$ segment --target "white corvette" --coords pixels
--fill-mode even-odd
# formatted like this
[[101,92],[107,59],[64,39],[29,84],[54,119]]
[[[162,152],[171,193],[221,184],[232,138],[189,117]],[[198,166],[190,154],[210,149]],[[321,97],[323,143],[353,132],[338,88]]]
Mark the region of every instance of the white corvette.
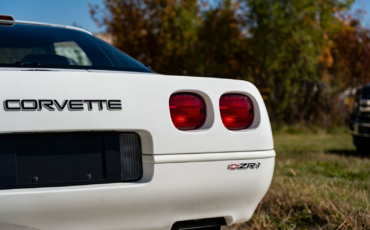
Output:
[[11,16],[1,15],[0,20],[0,98],[4,104],[0,111],[0,229],[86,229],[90,230],[197,229],[218,229],[222,226],[248,221],[268,189],[273,175],[275,154],[269,119],[264,103],[257,88],[250,83],[243,81],[193,77],[157,75],[140,63],[83,30],[78,28],[30,22],[15,21]]

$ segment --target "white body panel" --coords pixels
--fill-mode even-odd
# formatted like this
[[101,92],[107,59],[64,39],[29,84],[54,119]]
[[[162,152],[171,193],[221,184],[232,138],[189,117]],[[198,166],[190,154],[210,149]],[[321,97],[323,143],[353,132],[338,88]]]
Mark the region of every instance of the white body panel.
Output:
[[[149,229],[169,229],[177,221],[220,217],[224,217],[228,224],[246,221],[251,217],[256,207],[267,191],[273,175],[275,154],[269,119],[262,97],[255,86],[245,81],[227,80],[207,78],[181,77],[150,74],[98,71],[22,71],[6,70],[0,72],[0,100],[17,99],[51,99],[60,101],[78,99],[117,99],[122,101],[122,111],[98,110],[96,104],[91,112],[86,108],[82,111],[49,111],[45,109],[38,111],[6,111],[0,108],[0,134],[13,133],[99,131],[126,131],[139,133],[142,142],[144,177],[138,182],[61,187],[4,190],[0,190],[0,222],[40,229],[105,229],[109,230],[124,229],[130,230]],[[171,94],[182,91],[197,93],[203,97],[207,106],[207,119],[205,125],[198,130],[192,131],[181,131],[175,128],[171,120],[168,104]],[[239,93],[247,95],[252,99],[255,110],[255,119],[251,128],[241,131],[231,131],[225,128],[221,120],[219,109],[219,98],[226,93]],[[256,163],[260,163],[259,169],[235,170],[227,170],[228,165],[238,163]]]
[[[177,221],[217,217],[225,217],[228,224],[246,221],[251,217],[256,207],[265,194],[272,178],[274,166],[274,157],[260,160],[225,161],[155,164],[144,164],[145,175],[141,182],[115,184],[29,189],[0,191],[0,222],[11,224],[16,224],[38,229],[44,229],[63,230],[68,229],[105,230],[128,229],[132,230],[147,229],[170,229],[173,223]],[[246,163],[253,162],[261,162],[259,170],[239,170],[231,171],[226,169],[229,164],[240,162]],[[269,151],[272,156],[275,152]]]
[[[98,72],[31,71],[1,71],[0,76],[0,99],[55,99],[61,102],[66,99],[120,99],[122,103],[122,111],[99,110],[95,107],[92,112],[87,110],[85,105],[85,111],[49,111],[45,109],[41,111],[29,111],[11,112],[0,109],[0,133],[25,132],[56,132],[79,131],[138,131],[144,141],[143,154],[160,154],[245,151],[268,150],[273,149],[273,140],[268,115],[261,96],[256,87],[250,83],[244,81],[188,77],[180,77],[149,74],[138,74]],[[207,107],[208,127],[193,131],[179,131],[172,123],[169,112],[168,103],[171,94],[179,91],[194,92],[204,97]],[[219,100],[221,95],[232,92],[248,94],[254,102],[256,116],[255,121],[251,128],[241,131],[230,131],[223,126],[219,112]]]

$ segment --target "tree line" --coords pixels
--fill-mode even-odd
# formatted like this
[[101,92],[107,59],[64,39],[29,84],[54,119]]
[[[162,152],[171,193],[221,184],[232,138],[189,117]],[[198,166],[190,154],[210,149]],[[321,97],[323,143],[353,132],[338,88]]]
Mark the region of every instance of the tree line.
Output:
[[361,25],[358,15],[350,14],[349,10],[355,0],[220,0],[216,1],[196,0],[103,0],[103,8],[96,5],[90,5],[90,14],[98,25],[104,25],[108,33],[114,37],[114,46],[149,66],[156,72],[164,74],[200,76],[246,80],[255,84],[260,90],[265,100],[272,122],[279,124],[290,124],[299,123],[329,126],[345,123],[351,109],[349,103],[343,107],[343,91],[362,86],[370,81],[370,31]]

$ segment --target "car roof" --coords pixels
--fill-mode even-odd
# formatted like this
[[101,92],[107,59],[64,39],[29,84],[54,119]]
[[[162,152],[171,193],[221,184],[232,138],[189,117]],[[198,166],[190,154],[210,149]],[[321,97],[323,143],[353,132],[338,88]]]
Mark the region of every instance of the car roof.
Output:
[[[12,24],[20,24],[33,25],[46,26],[62,28],[70,29],[75,30],[81,31],[92,35],[92,33],[84,29],[72,26],[62,25],[54,24],[39,22],[27,21],[17,20],[16,21],[12,15],[8,15],[0,14],[0,25],[1,23]],[[1,18],[9,18],[5,20]]]

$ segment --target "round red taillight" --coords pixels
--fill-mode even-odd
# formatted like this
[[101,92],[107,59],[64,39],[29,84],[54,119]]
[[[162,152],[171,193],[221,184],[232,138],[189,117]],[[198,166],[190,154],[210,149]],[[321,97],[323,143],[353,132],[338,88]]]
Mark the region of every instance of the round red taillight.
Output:
[[174,126],[180,130],[193,130],[198,128],[202,126],[206,119],[206,106],[203,99],[199,96],[195,94],[191,93],[178,93],[171,95],[169,102],[169,107],[172,120]]
[[253,104],[251,100],[246,96],[239,94],[226,94],[220,97],[220,112],[223,124],[227,129],[232,130],[241,130],[250,127],[253,122],[254,118],[254,113]]

